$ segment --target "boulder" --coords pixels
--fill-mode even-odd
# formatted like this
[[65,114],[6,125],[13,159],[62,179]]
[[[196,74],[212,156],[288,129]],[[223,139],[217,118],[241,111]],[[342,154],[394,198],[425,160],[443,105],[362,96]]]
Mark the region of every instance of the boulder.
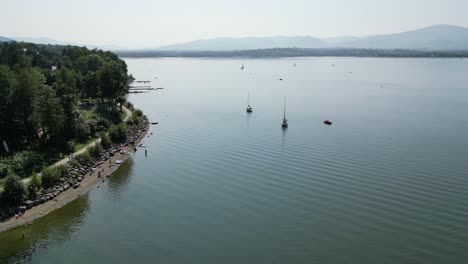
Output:
[[80,185],[81,184],[77,183],[73,185],[73,188],[76,189],[80,187]]
[[19,212],[24,213],[27,209],[27,207],[25,206],[21,206],[19,207],[18,208]]
[[24,206],[28,209],[29,209],[33,207],[33,202],[30,200],[28,200],[24,202]]

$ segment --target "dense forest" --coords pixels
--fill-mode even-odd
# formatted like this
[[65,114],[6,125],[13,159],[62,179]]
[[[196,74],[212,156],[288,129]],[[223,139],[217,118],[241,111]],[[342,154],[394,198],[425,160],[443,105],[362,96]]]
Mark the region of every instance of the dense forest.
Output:
[[122,115],[120,107],[125,101],[125,95],[132,77],[127,74],[127,67],[124,61],[118,58],[114,53],[72,46],[39,45],[28,43],[6,42],[0,44],[0,185],[8,176],[25,178],[30,176],[52,162],[72,152],[90,140],[98,137],[99,133],[108,131],[111,127],[122,123]]

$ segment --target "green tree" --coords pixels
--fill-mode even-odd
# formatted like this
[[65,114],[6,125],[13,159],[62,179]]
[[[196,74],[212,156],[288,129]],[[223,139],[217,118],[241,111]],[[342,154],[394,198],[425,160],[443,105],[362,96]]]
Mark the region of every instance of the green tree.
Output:
[[12,116],[12,108],[13,106],[11,100],[12,92],[15,85],[15,81],[14,76],[10,69],[6,66],[0,64],[0,127],[0,142],[5,139],[8,143],[10,139],[15,137],[15,133],[13,121]]
[[34,117],[33,119],[34,109],[34,99],[36,98],[36,94],[42,84],[36,71],[32,69],[21,69],[16,78],[16,86],[12,94],[12,103],[15,108],[11,117],[16,124],[15,125],[18,130],[17,139],[21,141],[21,137],[25,137],[29,142],[36,131],[36,125]]
[[12,205],[17,205],[21,204],[25,197],[27,193],[23,183],[22,182],[17,176],[12,174],[7,177],[4,184],[4,194],[3,194],[6,200],[7,204]]
[[65,118],[63,109],[60,103],[60,99],[55,96],[55,91],[51,88],[44,85],[39,89],[36,101],[35,116],[36,121],[40,126],[44,135],[49,136],[53,136],[60,135],[62,131],[64,126],[64,122]]
[[114,61],[108,61],[102,66],[98,72],[99,79],[100,85],[101,98],[106,98],[108,101],[110,106],[114,109],[116,104],[116,99],[124,94],[128,88],[128,77],[126,72],[120,64]]

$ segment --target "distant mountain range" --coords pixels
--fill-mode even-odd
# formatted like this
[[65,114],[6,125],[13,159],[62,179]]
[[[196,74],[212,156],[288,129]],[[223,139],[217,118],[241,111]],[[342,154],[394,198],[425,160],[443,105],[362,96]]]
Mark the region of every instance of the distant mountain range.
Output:
[[[330,48],[365,49],[400,49],[423,50],[468,50],[468,28],[449,25],[435,25],[419,29],[400,33],[359,37],[347,36],[321,39],[310,36],[301,36],[289,37],[285,36],[269,37],[220,38],[197,40],[184,43],[163,46],[158,48],[145,48],[146,51],[152,50],[169,51],[237,51],[262,49],[285,48],[322,49]],[[96,45],[86,45],[56,40],[48,38],[11,38],[0,37],[0,42],[13,40],[44,44],[69,45],[86,46],[89,48],[96,48]],[[123,47],[113,46],[101,46],[99,48],[111,50],[123,50]]]
[[468,28],[449,25],[436,25],[428,27],[400,33],[362,37],[354,37],[350,36],[342,37],[320,39],[309,36],[285,37],[242,38],[219,38],[193,41],[185,43],[163,46],[158,49],[163,50],[196,51],[217,51],[240,50],[265,49],[278,48],[354,48],[377,49],[396,49],[441,50],[468,50]]
[[282,48],[289,47],[312,48],[323,48],[326,44],[322,40],[308,36],[287,37],[281,36],[276,37],[256,37],[234,38],[219,38],[203,40],[197,40],[185,43],[163,46],[158,49],[165,50],[185,50],[189,51],[204,50],[216,51],[227,50],[246,50],[259,49]]

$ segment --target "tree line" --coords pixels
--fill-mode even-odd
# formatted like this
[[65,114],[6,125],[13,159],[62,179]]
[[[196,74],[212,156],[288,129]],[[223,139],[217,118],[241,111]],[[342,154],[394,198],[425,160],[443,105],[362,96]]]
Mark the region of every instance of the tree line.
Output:
[[[52,45],[38,45],[29,43],[3,42],[0,46],[0,186],[3,182],[4,193],[0,195],[0,205],[18,205],[26,196],[33,197],[40,186],[48,187],[62,176],[64,168],[60,166],[52,169],[46,167],[65,154],[73,152],[75,142],[84,142],[91,138],[101,137],[101,143],[94,148],[90,149],[89,153],[99,153],[101,144],[108,146],[109,138],[117,142],[126,136],[125,124],[122,123],[121,109],[115,106],[124,104],[129,84],[134,78],[128,74],[126,63],[113,53],[95,49],[91,50],[84,47]],[[26,189],[20,179],[33,175]],[[138,122],[138,117],[133,117],[127,122]],[[40,179],[35,172],[43,171]],[[126,102],[128,108],[133,109],[132,105]],[[88,154],[79,155],[86,158]]]
[[128,86],[131,76],[128,76],[126,63],[112,53],[99,50],[90,50],[84,47],[66,46],[39,45],[28,43],[5,42],[0,44],[0,143],[5,141],[11,149],[20,148],[22,144],[29,144],[40,141],[58,144],[63,144],[69,139],[79,137],[86,128],[79,112],[78,103],[90,98],[100,100],[107,103],[110,109],[115,110],[116,104],[124,101],[123,97],[128,90]]

